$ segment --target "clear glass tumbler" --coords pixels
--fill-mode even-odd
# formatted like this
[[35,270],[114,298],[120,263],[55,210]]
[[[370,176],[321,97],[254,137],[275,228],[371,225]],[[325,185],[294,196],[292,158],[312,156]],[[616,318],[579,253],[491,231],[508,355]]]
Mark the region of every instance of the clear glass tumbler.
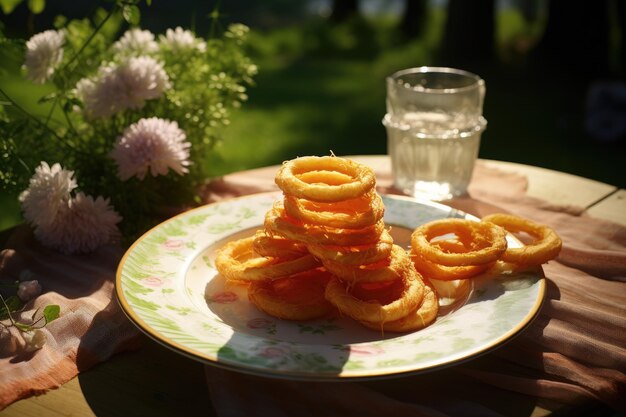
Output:
[[390,156],[395,188],[415,197],[437,201],[451,198],[465,194],[473,172],[475,162],[478,156],[481,135],[487,124],[482,114],[485,91],[485,83],[479,76],[463,70],[438,67],[421,67],[398,71],[387,78],[387,112],[383,120],[388,136],[388,152]]

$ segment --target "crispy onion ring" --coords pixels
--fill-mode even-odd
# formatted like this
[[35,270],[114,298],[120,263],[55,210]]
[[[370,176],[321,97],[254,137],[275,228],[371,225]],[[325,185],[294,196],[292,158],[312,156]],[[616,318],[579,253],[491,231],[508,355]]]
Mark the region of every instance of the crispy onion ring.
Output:
[[288,260],[284,260],[280,258],[272,258],[260,256],[254,252],[253,247],[254,236],[237,240],[228,243],[219,250],[216,257],[215,262],[216,269],[224,276],[228,279],[243,281],[265,280],[269,280],[278,278],[319,267],[321,263],[312,255],[308,254],[295,259]]
[[390,256],[382,261],[356,266],[343,264],[325,259],[321,260],[326,269],[344,281],[355,282],[374,282],[394,280],[398,279],[407,274],[413,267],[410,259],[406,251],[401,247],[397,245],[393,245]]
[[270,235],[264,230],[257,230],[254,236],[253,243],[253,248],[256,253],[262,256],[269,257],[277,257],[285,259],[289,258],[290,259],[297,258],[306,255],[308,252],[306,245],[302,243],[279,236],[275,235]]
[[461,280],[471,278],[488,270],[494,263],[489,263],[480,265],[476,265],[458,266],[459,267],[441,265],[430,261],[421,255],[421,253],[411,250],[410,255],[416,270],[426,278],[434,280],[448,281]]
[[418,308],[401,318],[396,320],[383,322],[384,321],[359,321],[365,326],[374,329],[383,331],[396,332],[400,333],[419,330],[426,327],[435,321],[438,314],[439,308],[438,298],[436,293],[430,284],[427,281],[424,289],[424,293],[422,301]]
[[555,231],[548,226],[536,223],[530,220],[513,215],[498,213],[483,217],[482,221],[492,223],[504,228],[511,233],[517,233],[522,232],[528,234],[534,239],[533,242],[520,248],[508,248],[500,258],[504,261],[524,265],[539,265],[547,262],[557,257],[562,247],[562,241]]
[[308,320],[326,316],[335,309],[333,305],[325,299],[325,289],[327,282],[333,277],[327,272],[320,268],[307,271],[287,277],[274,280],[256,281],[252,282],[248,290],[248,298],[257,308],[274,317],[289,320]]
[[374,300],[366,301],[360,299],[351,294],[346,283],[337,277],[332,278],[326,288],[325,295],[328,300],[339,309],[340,312],[359,321],[364,321],[383,322],[396,320],[406,315],[418,307],[421,302],[424,290],[424,285],[418,274],[413,268],[408,268],[408,274],[402,277],[405,285],[400,297],[387,304],[383,304]]
[[380,196],[374,193],[371,197],[369,193],[364,197],[356,198],[351,207],[347,201],[344,201],[342,205],[348,209],[343,209],[339,204],[325,203],[318,203],[295,197],[287,194],[284,199],[284,208],[286,213],[293,218],[305,222],[325,225],[329,227],[342,228],[357,229],[373,225],[383,218],[384,212],[384,205]]
[[[504,229],[489,222],[479,222],[463,219],[446,218],[429,222],[416,228],[411,236],[411,244],[413,251],[420,254],[426,259],[432,262],[447,266],[461,266],[486,264],[495,262],[507,249],[506,233]],[[433,245],[431,241],[434,237],[446,235],[454,232],[458,236],[462,236],[468,233],[472,236],[471,249],[466,252],[446,252],[437,245]]]
[[369,263],[377,262],[387,258],[391,253],[393,245],[393,239],[387,230],[383,230],[378,241],[373,244],[365,245],[347,246],[309,244],[306,245],[310,253],[318,258],[344,265],[350,265],[354,266]]
[[350,246],[376,243],[384,229],[384,222],[382,219],[374,225],[359,229],[346,229],[334,228],[300,222],[287,216],[283,209],[282,202],[278,202],[266,213],[264,225],[267,231],[271,234],[277,234],[293,240],[304,242],[308,244],[330,244],[342,246]]
[[320,183],[330,185],[341,185],[349,183],[353,181],[353,179],[350,175],[344,174],[340,172],[335,171],[319,170],[310,171],[299,174],[296,174],[296,178],[306,183],[311,184]]
[[[316,157],[311,156],[298,158],[285,162],[279,170],[275,178],[275,182],[284,193],[309,200],[323,202],[334,202],[358,197],[366,193],[375,186],[375,176],[373,170],[366,166],[347,159],[331,156]],[[310,183],[296,177],[310,171],[335,171],[350,176],[353,181],[337,185],[323,183]]]

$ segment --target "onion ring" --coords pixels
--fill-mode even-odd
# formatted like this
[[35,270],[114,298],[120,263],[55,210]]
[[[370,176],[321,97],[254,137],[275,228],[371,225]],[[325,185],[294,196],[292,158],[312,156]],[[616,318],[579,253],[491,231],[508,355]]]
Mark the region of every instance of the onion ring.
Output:
[[[310,156],[297,158],[283,163],[275,178],[275,182],[284,193],[309,200],[323,202],[334,202],[358,197],[366,193],[375,186],[375,176],[373,170],[366,166],[347,159],[331,156],[318,157]],[[310,171],[335,171],[350,176],[354,181],[338,185],[334,185],[323,183],[308,183],[296,176]]]
[[306,246],[311,254],[315,256],[319,259],[335,262],[344,265],[350,265],[354,266],[369,263],[377,262],[386,258],[390,255],[393,245],[393,239],[387,230],[383,230],[378,241],[373,244],[366,245],[344,246],[330,245],[308,244]]
[[410,255],[416,270],[426,278],[434,280],[449,281],[468,279],[484,272],[490,268],[494,263],[490,263],[478,265],[456,266],[447,266],[438,264],[430,261],[421,255],[421,253],[411,250]]
[[286,195],[283,202],[285,211],[292,218],[305,222],[318,224],[322,224],[329,227],[342,228],[357,229],[373,225],[383,218],[384,212],[384,206],[381,197],[375,192],[373,196],[366,195],[367,199],[360,198],[355,200],[354,206],[342,212],[339,204],[327,203],[318,203],[298,198],[290,195]]
[[387,304],[382,304],[373,300],[367,301],[359,299],[352,295],[347,286],[340,278],[334,277],[328,284],[326,288],[325,295],[328,300],[339,309],[340,312],[359,321],[364,321],[383,322],[396,320],[406,315],[418,307],[421,302],[424,291],[424,285],[417,272],[412,267],[407,270],[408,274],[402,277],[405,285],[400,297]]
[[254,252],[253,247],[254,236],[237,240],[228,243],[219,250],[216,257],[215,262],[216,269],[224,276],[228,279],[242,281],[269,280],[278,278],[319,267],[320,263],[313,255],[308,254],[295,259],[286,260],[279,258],[273,258],[260,256]]
[[365,326],[374,329],[384,331],[396,332],[400,333],[419,330],[424,328],[433,323],[438,315],[439,307],[438,298],[436,293],[430,283],[426,282],[424,286],[424,293],[422,301],[418,308],[402,318],[392,321],[359,321]]
[[381,218],[375,225],[366,227],[361,229],[348,229],[334,228],[299,222],[286,216],[281,202],[278,202],[266,213],[264,225],[267,231],[271,234],[277,234],[293,240],[304,242],[308,244],[330,244],[342,246],[350,246],[376,243],[384,229],[384,222]]
[[270,235],[264,230],[257,230],[254,236],[253,243],[253,248],[256,253],[262,256],[269,257],[277,257],[285,259],[291,259],[300,257],[306,255],[308,252],[307,247],[302,243],[279,236],[275,235]]
[[326,269],[344,281],[355,282],[374,282],[395,280],[400,278],[413,268],[410,258],[404,249],[397,245],[393,245],[390,256],[382,261],[355,266],[342,264],[322,258],[322,262]]
[[326,316],[335,309],[333,305],[325,299],[325,289],[327,282],[333,277],[327,272],[319,268],[271,281],[253,281],[248,290],[249,300],[259,309],[270,315],[281,319],[294,320],[308,320]]
[[557,257],[562,247],[562,241],[555,231],[549,227],[514,215],[498,213],[483,217],[482,221],[492,223],[504,228],[511,233],[523,232],[534,238],[533,242],[520,248],[508,248],[501,257],[502,260],[507,262],[524,265],[539,265],[547,262]]
[[[463,219],[446,218],[429,222],[416,228],[411,236],[411,244],[413,251],[420,254],[429,261],[447,266],[461,266],[486,264],[495,262],[507,249],[506,233],[504,229],[491,223],[485,222],[479,222]],[[445,235],[453,232],[459,236],[470,233],[472,237],[471,250],[462,253],[446,252],[430,241],[435,237]]]

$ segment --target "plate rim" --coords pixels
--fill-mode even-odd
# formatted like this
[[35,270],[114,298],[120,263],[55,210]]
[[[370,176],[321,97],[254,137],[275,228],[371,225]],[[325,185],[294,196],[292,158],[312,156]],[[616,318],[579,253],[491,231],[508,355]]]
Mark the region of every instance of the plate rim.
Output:
[[[466,356],[450,360],[443,363],[437,363],[415,369],[395,372],[385,371],[380,372],[370,369],[359,371],[352,370],[347,375],[341,372],[336,374],[318,374],[301,371],[268,369],[255,367],[240,363],[225,363],[217,359],[210,358],[162,334],[141,318],[134,310],[123,293],[122,286],[122,273],[127,259],[138,245],[151,233],[169,223],[181,218],[215,205],[243,199],[273,195],[281,195],[281,191],[265,191],[261,192],[232,197],[199,206],[175,215],[155,225],[145,232],[132,243],[124,253],[117,266],[114,285],[115,289],[115,297],[121,309],[133,325],[154,341],[167,348],[177,353],[206,365],[214,366],[223,369],[251,375],[280,379],[327,382],[365,380],[391,379],[415,375],[452,367],[475,359],[499,348],[511,341],[533,323],[538,316],[545,301],[546,290],[547,286],[545,274],[542,266],[537,266],[537,296],[532,306],[519,323],[493,340],[487,345]],[[474,220],[480,220],[477,216],[438,202],[418,199],[411,196],[381,193],[382,197],[407,201],[442,209],[450,213],[454,212]]]

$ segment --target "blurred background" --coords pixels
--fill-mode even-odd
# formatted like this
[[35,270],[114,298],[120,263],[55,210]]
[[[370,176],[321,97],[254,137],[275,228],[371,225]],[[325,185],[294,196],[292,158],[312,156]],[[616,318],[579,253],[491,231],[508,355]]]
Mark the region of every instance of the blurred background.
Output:
[[[232,116],[232,122],[210,160],[216,175],[272,164],[301,155],[386,154],[386,134],[381,122],[385,112],[385,77],[400,69],[424,65],[457,67],[477,73],[487,82],[484,114],[489,123],[482,139],[479,157],[528,164],[567,172],[626,188],[626,0],[315,0],[303,1],[275,0],[173,1],[153,0],[151,5],[141,4],[141,26],[158,34],[176,25],[191,29],[205,37],[235,22],[250,26],[249,54],[260,69],[246,104]],[[48,0],[42,12],[35,15],[27,5],[37,1],[3,0],[0,23],[7,38],[24,38],[53,27],[54,17],[82,18],[92,16],[97,7],[107,7],[107,3]],[[39,97],[46,93],[46,86],[34,86],[19,77],[20,58],[0,50],[0,85],[26,107],[34,108]],[[16,196],[0,196],[0,230],[20,221]]]

